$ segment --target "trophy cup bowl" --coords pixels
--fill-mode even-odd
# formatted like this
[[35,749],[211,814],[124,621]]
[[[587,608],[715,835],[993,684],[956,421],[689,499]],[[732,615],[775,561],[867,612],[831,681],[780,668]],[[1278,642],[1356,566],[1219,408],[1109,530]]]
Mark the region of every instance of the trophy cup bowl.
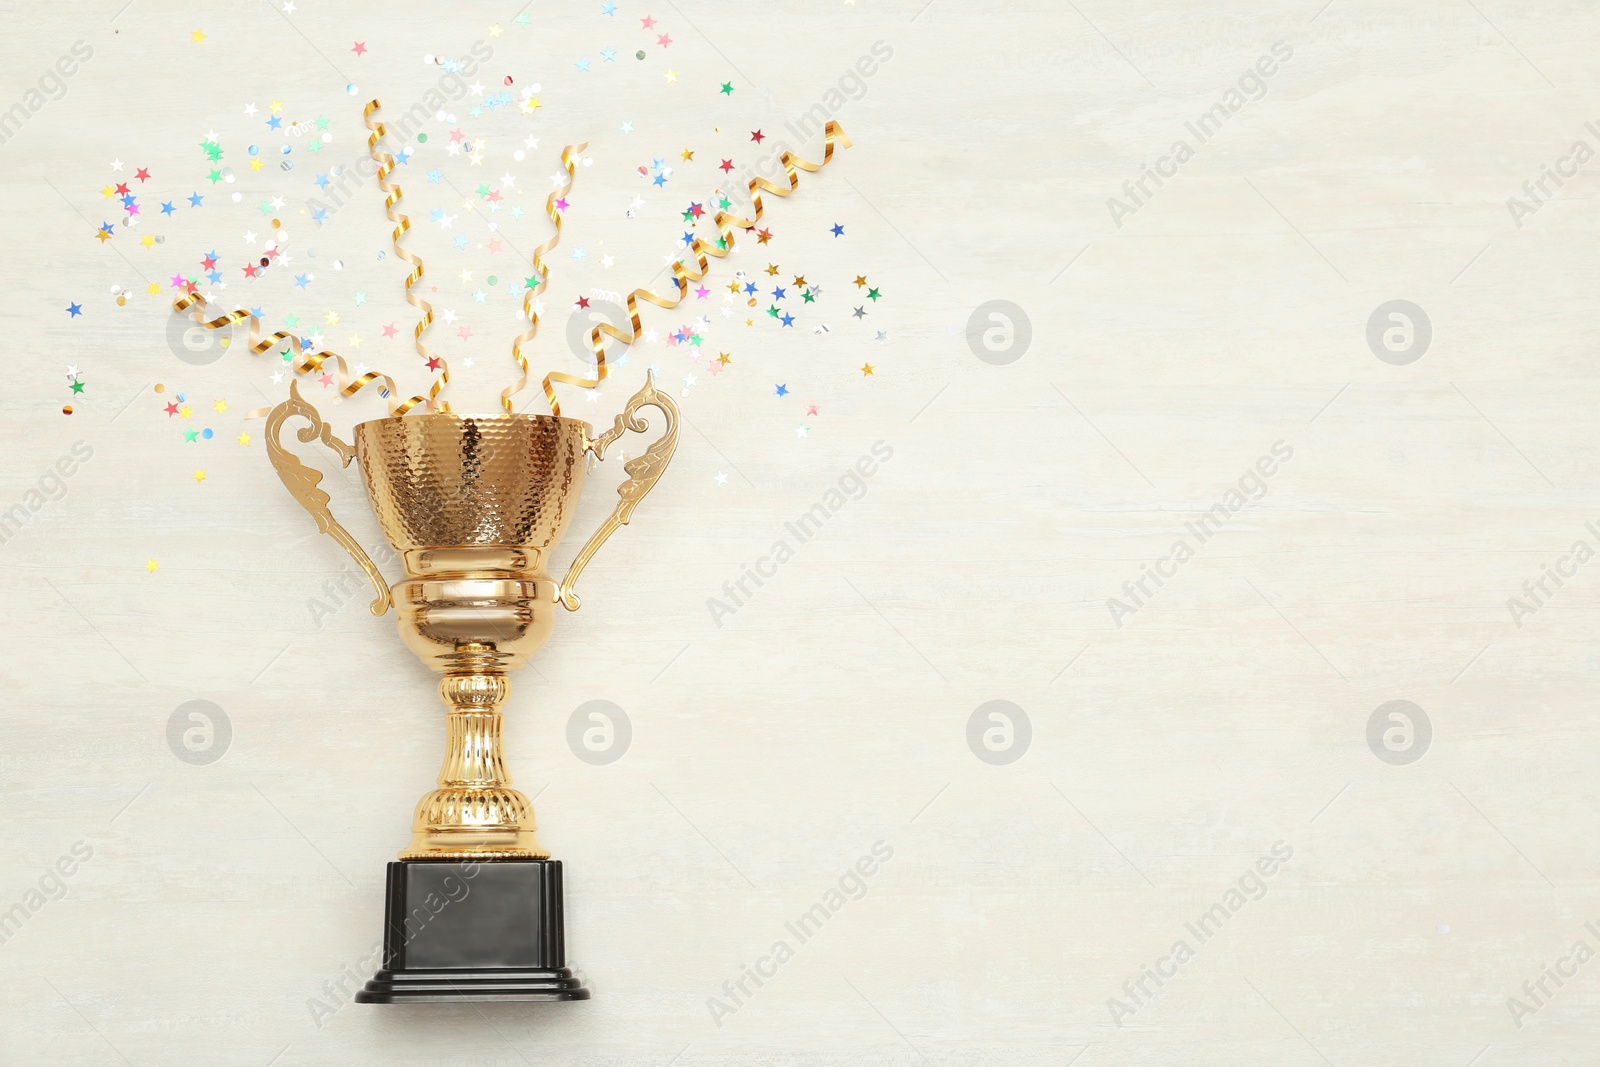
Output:
[[[601,544],[630,519],[633,509],[660,477],[677,444],[678,410],[648,377],[609,430],[595,438],[589,424],[570,418],[514,414],[468,415],[448,412],[377,419],[355,426],[353,446],[338,439],[292,383],[289,398],[269,413],[266,434],[269,457],[290,492],[366,573],[374,585],[373,615],[395,608],[401,640],[441,677],[438,690],[446,706],[446,753],[436,787],[415,805],[411,840],[388,870],[383,968],[354,998],[364,1003],[488,1000],[576,1000],[590,997],[565,964],[561,865],[538,843],[532,802],[512,785],[502,754],[502,706],[510,694],[508,676],[549,639],[558,607],[576,611],[575,581]],[[331,515],[319,471],[302,463],[279,439],[286,421],[306,419],[295,435],[304,443],[319,439],[347,465],[357,459],[377,522],[403,562],[405,578],[391,587],[365,551]],[[550,578],[547,567],[579,501],[590,454],[598,460],[624,432],[649,429],[637,410],[652,405],[665,415],[665,429],[643,454],[627,462],[616,508],[578,553],[560,582]]]

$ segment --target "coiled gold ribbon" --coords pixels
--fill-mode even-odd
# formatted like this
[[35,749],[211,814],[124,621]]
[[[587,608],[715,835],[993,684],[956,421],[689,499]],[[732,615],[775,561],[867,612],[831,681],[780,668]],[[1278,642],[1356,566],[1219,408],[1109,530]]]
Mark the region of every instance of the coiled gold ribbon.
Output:
[[[399,239],[410,227],[409,218],[394,210],[402,195],[400,186],[385,181],[396,165],[392,156],[377,149],[377,141],[387,133],[382,123],[371,120],[372,113],[381,108],[380,101],[374,99],[366,105],[363,116],[369,129],[369,154],[380,165],[377,174],[380,186],[386,194],[385,208],[388,218],[397,224],[392,237],[396,254],[414,268],[404,283],[407,301],[424,312],[415,329],[416,350],[426,359],[438,359],[443,371],[426,396],[420,394],[397,402],[398,390],[392,378],[379,372],[370,371],[352,379],[345,358],[328,351],[307,355],[299,338],[282,330],[261,339],[259,318],[247,310],[240,309],[208,321],[203,315],[209,302],[197,292],[192,291],[174,300],[173,311],[181,313],[192,307],[195,322],[208,330],[226,329],[247,321],[250,326],[249,348],[253,354],[262,354],[282,341],[286,341],[296,354],[290,368],[298,374],[321,370],[330,359],[337,366],[340,395],[350,396],[374,381],[382,381],[387,391],[390,415],[400,416],[422,404],[426,411],[449,411],[448,402],[436,402],[442,386],[449,381],[448,364],[422,345],[421,336],[432,320],[432,306],[411,292],[411,287],[423,277],[423,262],[400,247]],[[265,416],[270,408],[259,408],[246,413],[247,420]]]
[[[382,381],[390,394],[390,414],[399,415],[426,399],[420,396],[414,397],[402,404],[397,404],[393,398],[398,394],[391,377],[371,370],[352,380],[346,360],[335,353],[326,351],[310,355],[304,354],[301,339],[282,330],[262,339],[260,335],[259,319],[248,310],[240,309],[210,320],[204,319],[204,310],[209,304],[199,292],[190,292],[174,300],[173,310],[181,313],[192,307],[195,322],[205,328],[215,330],[228,328],[248,321],[250,328],[249,349],[254,354],[263,354],[281,342],[287,342],[297,356],[290,366],[295,373],[300,374],[321,370],[327,361],[332,360],[337,365],[340,395],[350,396],[374,381]],[[263,417],[271,409],[259,408],[246,413],[246,418]]]
[[[397,256],[413,267],[404,284],[405,298],[409,303],[423,312],[414,329],[415,346],[418,354],[428,361],[437,360],[441,369],[439,376],[432,384],[426,399],[428,412],[449,411],[448,401],[437,401],[440,391],[449,381],[449,364],[422,344],[422,335],[434,319],[431,304],[411,292],[413,287],[424,275],[423,260],[400,247],[400,239],[410,228],[409,217],[394,210],[403,194],[399,186],[386,180],[396,166],[395,157],[378,149],[378,141],[387,133],[384,124],[370,117],[382,106],[375,97],[364,108],[363,117],[369,130],[369,155],[378,164],[377,181],[385,194],[385,209],[387,217],[396,224],[391,238]],[[401,415],[423,398],[416,397],[394,412]]]
[[709,256],[726,257],[734,247],[733,226],[751,231],[761,220],[765,211],[760,191],[764,189],[780,197],[787,197],[797,189],[799,181],[795,167],[815,173],[832,160],[836,141],[846,148],[852,143],[836,121],[826,122],[824,158],[821,164],[810,163],[785,150],[780,156],[788,181],[787,189],[758,176],[750,180],[749,189],[754,211],[753,219],[741,219],[719,209],[714,218],[722,248],[707,245],[697,236],[690,245],[690,253],[696,261],[699,272],[692,272],[681,259],[671,264],[678,296],[670,300],[642,288],[634,290],[626,300],[633,335],[627,337],[608,323],[600,323],[591,330],[591,345],[597,360],[596,376],[591,379],[554,371],[543,378],[543,388],[553,414],[560,417],[560,406],[551,383],[558,382],[586,389],[594,389],[608,376],[602,334],[618,339],[625,346],[634,342],[642,331],[637,302],[639,298],[664,309],[674,308],[685,298],[690,281],[700,281],[709,271]]
[[[528,362],[522,351],[522,345],[536,336],[539,318],[533,308],[536,297],[547,287],[548,272],[542,257],[556,246],[560,240],[562,221],[555,202],[565,197],[572,187],[574,175],[573,156],[587,148],[587,141],[563,148],[561,159],[567,173],[566,183],[548,195],[545,210],[555,228],[554,234],[534,250],[532,259],[536,285],[524,291],[523,312],[530,324],[529,328],[513,340],[512,354],[520,372],[518,380],[501,393],[501,404],[507,414],[514,413],[511,398],[526,386],[529,374]],[[605,374],[602,360],[601,377]],[[545,390],[549,394],[548,382]]]

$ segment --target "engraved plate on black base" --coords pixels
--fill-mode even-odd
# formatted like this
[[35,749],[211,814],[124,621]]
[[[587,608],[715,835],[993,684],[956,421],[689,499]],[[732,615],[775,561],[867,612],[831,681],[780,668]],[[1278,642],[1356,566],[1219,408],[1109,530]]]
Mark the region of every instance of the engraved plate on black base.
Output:
[[589,999],[590,993],[565,965],[561,862],[553,860],[514,860],[470,861],[406,860],[388,864],[384,967],[354,996],[357,1003],[459,1002],[464,1001],[560,1001]]

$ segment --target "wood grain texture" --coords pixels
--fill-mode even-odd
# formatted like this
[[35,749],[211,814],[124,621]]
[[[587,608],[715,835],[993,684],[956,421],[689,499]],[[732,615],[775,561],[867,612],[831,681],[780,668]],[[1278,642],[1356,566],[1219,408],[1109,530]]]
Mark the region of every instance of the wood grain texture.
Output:
[[[0,113],[82,40],[94,53],[0,145],[0,282],[8,334],[0,507],[54,494],[3,543],[0,908],[27,912],[0,947],[0,1060],[9,1063],[224,1065],[808,1064],[1365,1065],[1512,1067],[1586,1062],[1600,1038],[1600,961],[1566,964],[1577,941],[1600,951],[1596,687],[1600,562],[1567,562],[1577,541],[1600,550],[1594,349],[1595,235],[1600,114],[1591,5],[1007,2],[724,3],[533,5],[523,28],[513,6],[113,3],[10,5]],[[586,1005],[392,1009],[348,1003],[376,961],[384,874],[442,752],[442,715],[431,678],[356,590],[329,595],[350,565],[280,488],[243,412],[280,396],[263,361],[180,362],[165,301],[143,293],[217,246],[236,273],[261,199],[282,194],[294,268],[318,274],[312,289],[229,279],[225,299],[248,299],[369,340],[349,356],[406,368],[407,311],[375,184],[316,227],[309,171],[366,155],[358,105],[373,94],[401,111],[439,79],[422,54],[460,55],[480,39],[493,49],[480,80],[543,83],[541,111],[458,119],[490,142],[482,172],[440,152],[451,124],[427,120],[432,147],[398,172],[438,307],[470,308],[471,343],[444,334],[457,410],[488,409],[512,372],[514,249],[490,257],[470,188],[511,169],[529,217],[504,235],[529,250],[561,144],[587,138],[549,300],[649,283],[697,178],[658,191],[634,168],[687,147],[742,154],[747,125],[817,153],[785,130],[821,107],[855,142],[769,213],[776,241],[739,250],[713,277],[777,262],[825,287],[820,308],[795,330],[735,329],[711,313],[731,370],[687,389],[683,441],[666,477],[584,575],[584,606],[514,681],[505,733],[514,781],[537,801],[540,839],[566,865],[570,958],[596,992]],[[330,118],[331,145],[290,172],[249,174],[244,104]],[[568,744],[575,709],[600,698],[625,709],[632,744],[615,763],[585,763]],[[1024,709],[1032,736],[1023,758],[995,766],[968,748],[969,719],[993,699]],[[1425,756],[1393,765],[1368,746],[1369,719],[1388,700],[1413,701],[1432,725]],[[168,743],[174,709],[197,698],[224,709],[232,740],[215,763],[186,763]],[[1386,362],[1368,345],[1368,318],[1393,299],[1424,309],[1432,341],[1413,363]],[[969,343],[969,319],[993,299],[1024,310],[1032,341],[1013,363],[986,362]],[[603,426],[655,361],[677,394],[691,364],[660,346],[635,351],[599,400],[570,411]],[[160,245],[91,239],[114,205],[98,188],[150,167],[143,227]],[[185,392],[220,440],[185,444],[150,388]],[[323,482],[358,541],[380,541],[351,470]],[[782,541],[793,552],[729,612],[707,606]],[[573,536],[610,511],[620,463],[593,471]],[[1290,451],[1242,509],[1227,496],[1280,441]],[[238,183],[211,185],[198,143],[215,129]],[[803,540],[788,528],[833,489],[850,498]],[[564,307],[533,346],[534,362],[564,359]],[[792,952],[761,985],[726,991],[782,941]],[[502,276],[486,310],[473,307],[461,270]],[[195,191],[207,204],[163,222],[150,202]],[[849,474],[878,441],[893,450],[855,490]],[[375,404],[323,406],[342,435]],[[869,78],[846,78],[877,41],[893,50]],[[44,479],[80,440],[93,452],[58,483]],[[853,321],[859,272],[885,297]],[[789,927],[820,903],[830,918],[803,941]],[[1221,503],[1227,520],[1203,540],[1186,527]],[[1220,902],[1229,918],[1203,940],[1189,929]],[[461,216],[452,232],[426,222],[435,207]],[[65,365],[80,365],[88,390],[69,395]],[[437,162],[465,195],[422,177]],[[1292,857],[1252,876],[1279,841]]]

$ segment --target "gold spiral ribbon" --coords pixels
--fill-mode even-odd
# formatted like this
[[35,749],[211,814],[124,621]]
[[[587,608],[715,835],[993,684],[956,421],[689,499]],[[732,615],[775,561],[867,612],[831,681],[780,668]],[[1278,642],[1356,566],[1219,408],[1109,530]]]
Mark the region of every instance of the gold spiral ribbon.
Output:
[[597,363],[596,376],[591,379],[560,372],[550,372],[543,380],[543,388],[553,414],[559,417],[561,408],[551,383],[558,382],[586,389],[596,388],[607,376],[603,334],[617,339],[625,346],[634,342],[642,331],[637,302],[639,298],[664,309],[674,308],[685,298],[690,281],[700,281],[710,271],[708,256],[726,257],[734,247],[733,227],[751,230],[763,219],[764,207],[760,190],[764,189],[780,197],[788,197],[798,188],[797,167],[813,173],[820,171],[833,157],[836,141],[845,148],[853,143],[834,120],[825,124],[824,160],[819,164],[811,163],[786,151],[780,156],[788,181],[788,189],[758,176],[748,182],[754,213],[753,219],[742,219],[720,209],[713,218],[719,233],[720,248],[705,244],[699,237],[694,238],[689,249],[697,264],[698,272],[691,271],[685,264],[686,257],[671,264],[678,296],[669,300],[643,288],[634,290],[626,299],[632,332],[629,337],[608,323],[600,323],[593,328],[590,339]]
[[[547,287],[548,271],[542,257],[557,245],[560,240],[562,221],[555,203],[571,190],[574,176],[573,156],[587,148],[587,142],[567,146],[562,150],[561,159],[567,174],[566,183],[548,195],[545,210],[555,228],[554,234],[534,250],[532,257],[535,285],[524,292],[523,314],[530,324],[528,329],[513,339],[512,356],[520,371],[519,379],[501,393],[501,405],[507,414],[514,413],[511,398],[526,386],[529,374],[528,362],[522,351],[522,346],[536,336],[539,318],[533,308],[536,297]],[[599,376],[604,377],[603,358]],[[548,379],[545,392],[549,394]]]
[[[388,219],[396,224],[391,238],[397,257],[414,267],[404,282],[405,298],[409,303],[423,312],[414,329],[415,348],[424,360],[438,360],[441,371],[429,390],[426,400],[428,412],[449,411],[448,401],[437,401],[440,391],[449,381],[449,363],[422,344],[422,335],[433,320],[433,311],[429,302],[412,293],[412,287],[423,278],[424,267],[421,259],[401,247],[400,239],[410,228],[409,218],[395,209],[403,194],[400,186],[386,180],[397,164],[392,154],[378,150],[378,141],[387,133],[384,123],[372,119],[371,115],[382,107],[376,97],[365,105],[363,117],[369,130],[369,155],[378,166],[377,181],[385,194],[385,211]],[[425,398],[417,396],[397,407],[393,414],[403,414]]]
[[[379,372],[369,371],[352,380],[346,359],[332,352],[326,351],[308,355],[304,353],[300,337],[281,331],[261,339],[259,318],[243,308],[207,321],[203,314],[208,302],[200,293],[192,291],[174,300],[173,311],[181,313],[192,307],[194,322],[207,329],[219,331],[248,321],[250,327],[249,348],[253,354],[263,354],[281,342],[287,342],[297,356],[290,366],[297,375],[321,370],[327,361],[333,360],[337,368],[340,394],[349,397],[375,380],[383,382],[390,396],[390,414],[400,415],[422,401],[423,397],[415,397],[401,405],[394,401],[397,391],[393,379]],[[270,409],[260,408],[246,413],[246,419],[264,416]]]

